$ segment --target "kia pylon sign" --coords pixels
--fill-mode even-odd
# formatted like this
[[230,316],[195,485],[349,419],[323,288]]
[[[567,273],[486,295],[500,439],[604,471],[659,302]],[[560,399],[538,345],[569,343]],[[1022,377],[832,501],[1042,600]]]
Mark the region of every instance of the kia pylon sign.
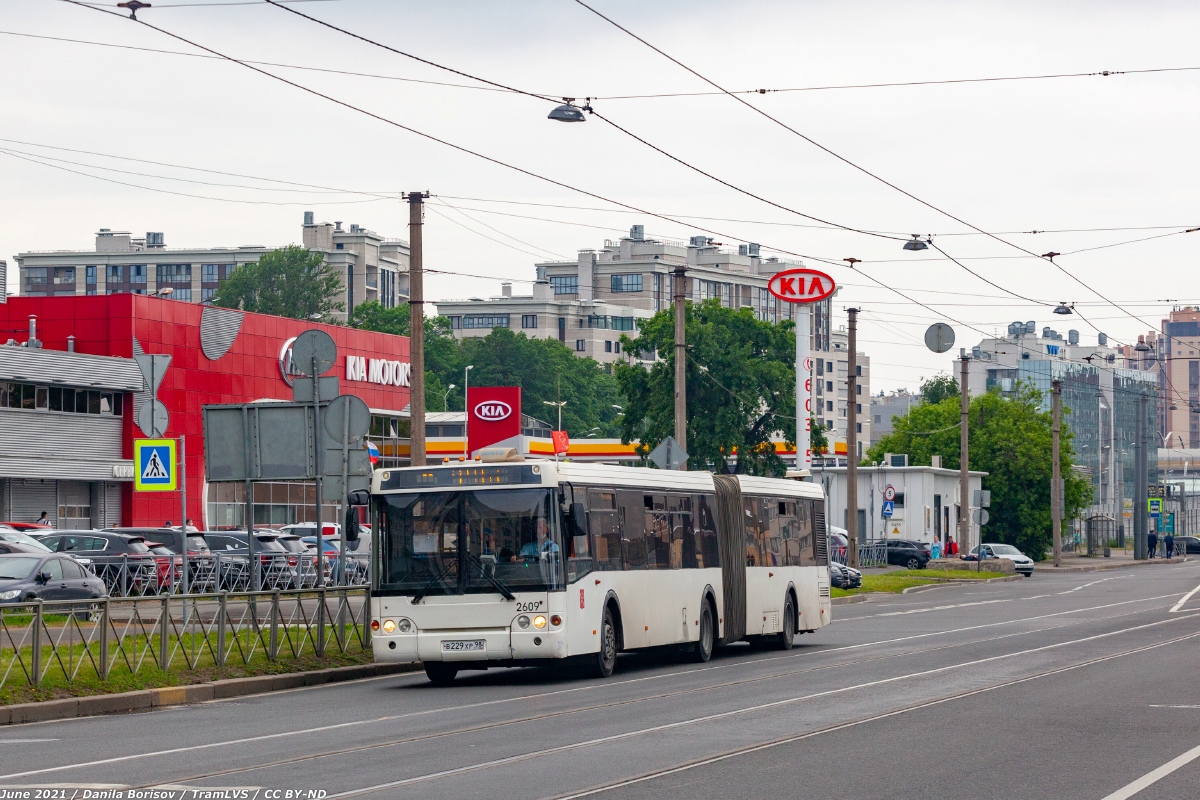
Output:
[[804,268],[798,268],[777,273],[769,280],[768,289],[774,296],[786,302],[799,303],[811,303],[820,301],[832,296],[836,288],[834,281],[830,276],[815,270]]
[[485,448],[501,446],[520,448],[521,422],[521,387],[479,387],[471,386],[468,390],[467,406],[468,410],[467,431],[469,454]]
[[796,331],[796,359],[797,457],[796,464],[798,469],[812,469],[811,435],[812,409],[810,339],[810,326],[808,304],[825,300],[834,294],[836,286],[832,277],[819,271],[806,268],[797,268],[776,273],[769,281],[768,288],[772,295],[786,302],[799,304]]

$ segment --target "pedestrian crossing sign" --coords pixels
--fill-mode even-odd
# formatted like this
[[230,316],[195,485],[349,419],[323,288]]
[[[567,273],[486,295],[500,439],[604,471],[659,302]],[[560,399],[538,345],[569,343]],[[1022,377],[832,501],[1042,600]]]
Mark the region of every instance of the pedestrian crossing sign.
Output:
[[134,439],[134,488],[138,491],[178,491],[176,465],[177,441],[173,439]]

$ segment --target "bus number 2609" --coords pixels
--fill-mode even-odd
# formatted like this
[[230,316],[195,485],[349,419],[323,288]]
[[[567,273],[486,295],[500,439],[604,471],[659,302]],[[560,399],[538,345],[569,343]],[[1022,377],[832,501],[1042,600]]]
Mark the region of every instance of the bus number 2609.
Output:
[[544,601],[537,600],[539,601],[523,602],[518,603],[518,612],[528,612],[539,611]]

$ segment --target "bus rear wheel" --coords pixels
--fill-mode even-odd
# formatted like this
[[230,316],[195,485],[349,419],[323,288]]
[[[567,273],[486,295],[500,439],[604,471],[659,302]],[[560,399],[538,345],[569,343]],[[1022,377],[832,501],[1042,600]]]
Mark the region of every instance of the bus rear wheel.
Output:
[[597,678],[607,678],[611,676],[615,668],[617,649],[617,635],[611,609],[606,607],[604,612],[600,630],[600,650],[593,658],[590,670]]
[[699,624],[699,636],[697,642],[692,647],[690,659],[697,663],[707,663],[712,657],[715,639],[715,628],[710,604],[706,601],[702,603]]
[[427,676],[431,683],[438,686],[448,686],[453,683],[459,670],[458,668],[443,662],[426,662],[424,666]]
[[794,602],[789,594],[785,602],[782,629],[776,636],[775,642],[777,649],[784,650],[790,650],[793,646],[796,627],[796,610]]

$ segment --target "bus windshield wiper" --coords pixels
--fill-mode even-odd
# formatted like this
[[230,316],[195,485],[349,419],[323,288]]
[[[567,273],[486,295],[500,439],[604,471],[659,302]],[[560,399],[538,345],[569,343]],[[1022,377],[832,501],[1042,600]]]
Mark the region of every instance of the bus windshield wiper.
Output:
[[483,564],[482,560],[477,556],[469,554],[471,561],[478,566],[481,576],[491,584],[509,601],[515,600],[515,595],[502,583],[492,575],[488,573]]
[[448,571],[448,565],[442,564],[438,571],[412,598],[410,602],[413,604],[419,603],[429,591],[443,579]]

